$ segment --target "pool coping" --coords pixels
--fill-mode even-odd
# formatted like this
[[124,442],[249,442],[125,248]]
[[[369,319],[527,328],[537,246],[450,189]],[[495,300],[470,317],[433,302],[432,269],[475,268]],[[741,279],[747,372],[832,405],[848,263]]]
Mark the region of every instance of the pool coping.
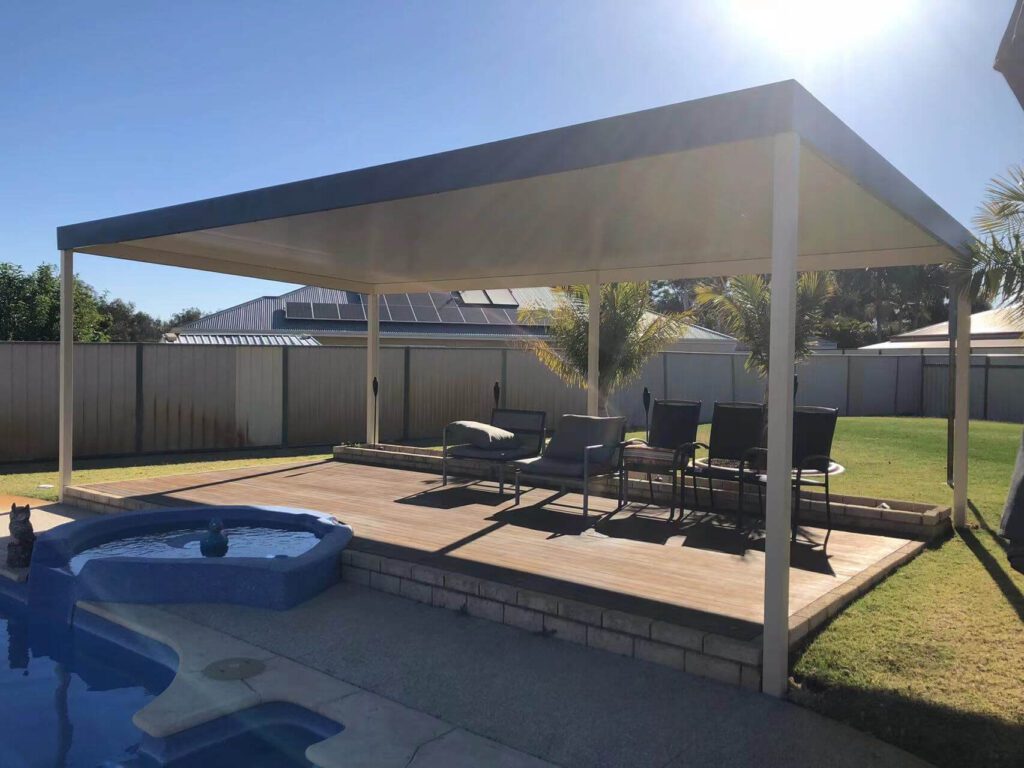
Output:
[[[275,653],[151,605],[79,601],[77,614],[86,613],[170,647],[179,657],[178,672],[170,686],[133,717],[134,724],[152,738],[164,738],[245,709],[271,703],[284,703],[300,707],[343,725],[342,731],[307,748],[306,758],[321,768],[362,765],[415,767],[418,757],[441,764],[457,764],[468,756],[477,764],[499,763],[508,768],[543,768],[552,764],[476,734]],[[258,659],[266,668],[260,673],[242,680],[215,680],[202,673],[214,661],[238,658]]]

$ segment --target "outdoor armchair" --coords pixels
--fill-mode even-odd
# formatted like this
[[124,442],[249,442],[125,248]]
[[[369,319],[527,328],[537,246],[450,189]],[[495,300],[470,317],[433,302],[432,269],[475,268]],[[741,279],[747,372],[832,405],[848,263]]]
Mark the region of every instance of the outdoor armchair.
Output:
[[504,493],[504,476],[506,463],[514,460],[537,456],[544,446],[546,413],[542,411],[494,408],[488,425],[472,422],[453,422],[444,428],[442,438],[442,485],[447,485],[449,463],[452,459],[490,462],[497,465],[499,480],[499,493]]
[[516,504],[520,497],[521,477],[526,476],[555,481],[562,485],[568,481],[581,481],[583,488],[583,513],[586,518],[589,511],[589,482],[593,477],[618,475],[620,483],[619,506],[621,506],[622,468],[622,457],[626,424],[623,417],[593,417],[577,415],[564,415],[556,431],[541,456],[517,460],[513,464],[515,471]]
[[[754,480],[760,470],[761,455],[759,449],[763,444],[766,419],[766,406],[761,403],[739,402],[716,402],[714,407],[709,443],[694,442],[689,449],[690,464],[683,466],[683,488],[688,473],[693,479],[694,503],[699,504],[697,478],[705,478],[707,482],[710,508],[714,509],[714,479],[738,481],[737,528],[742,528],[745,483]],[[700,447],[708,450],[707,463],[697,464],[695,454]]]
[[[801,500],[800,496],[801,488],[805,486],[820,487],[824,489],[827,532],[822,546],[825,551],[832,529],[832,523],[829,482],[829,470],[832,465],[831,451],[838,417],[838,409],[818,406],[796,406],[793,415],[793,426],[792,473],[793,492],[791,519],[792,538],[795,542]],[[761,488],[767,485],[767,474],[761,473],[748,480],[758,486],[759,500],[763,513],[763,501]],[[766,456],[768,452],[761,447],[758,451]],[[809,478],[806,473],[812,473]]]
[[652,474],[672,475],[672,494],[670,504],[670,519],[674,516],[678,484],[678,472],[682,470],[692,456],[696,440],[702,405],[702,401],[676,400],[657,400],[653,402],[649,434],[646,440],[632,440],[627,443],[624,452],[624,480],[623,501],[628,503],[628,473],[632,471],[646,473],[649,488],[650,502],[654,503]]

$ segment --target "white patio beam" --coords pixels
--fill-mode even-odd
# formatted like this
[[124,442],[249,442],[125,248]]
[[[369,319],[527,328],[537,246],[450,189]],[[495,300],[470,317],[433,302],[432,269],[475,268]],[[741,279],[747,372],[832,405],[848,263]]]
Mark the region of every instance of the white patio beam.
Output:
[[600,333],[601,285],[595,273],[591,278],[589,285],[589,300],[587,387],[587,415],[592,416],[597,416],[599,412],[599,369]]
[[799,137],[792,132],[775,137],[772,180],[771,291],[768,389],[768,412],[764,612],[762,689],[767,694],[780,697],[786,694],[788,683],[788,640],[792,446],[796,309],[796,266],[798,239]]
[[366,371],[366,444],[375,444],[379,442],[379,405],[373,391],[373,380],[379,380],[379,361],[380,357],[379,332],[379,302],[380,298],[378,293],[366,294],[367,338]]
[[65,489],[71,484],[73,461],[73,361],[74,349],[73,345],[74,325],[74,250],[62,250],[61,254],[60,283],[60,337],[59,360],[59,435],[58,458],[58,491],[60,500],[64,501]]
[[971,305],[968,290],[957,292],[954,397],[953,451],[953,524],[957,527],[965,526],[968,501],[968,459],[970,400],[970,371]]

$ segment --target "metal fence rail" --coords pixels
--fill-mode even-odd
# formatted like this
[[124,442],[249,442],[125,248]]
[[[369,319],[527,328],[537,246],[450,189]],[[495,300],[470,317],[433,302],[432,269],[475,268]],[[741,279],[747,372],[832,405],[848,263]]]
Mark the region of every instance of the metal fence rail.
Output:
[[[363,439],[365,350],[348,347],[266,347],[147,344],[78,344],[75,348],[75,453],[81,457],[266,447],[325,445]],[[560,381],[526,350],[496,348],[387,347],[382,350],[380,410],[383,440],[436,438],[445,423],[458,418],[488,419],[494,382],[500,383],[503,406],[544,410],[555,427],[561,414],[586,410],[585,392]],[[818,353],[800,365],[797,404],[832,405],[844,415],[947,415],[947,357],[940,349],[936,354]],[[0,343],[0,462],[51,459],[57,455],[58,346],[54,343]],[[640,394],[646,385],[656,398],[703,399],[706,420],[716,400],[762,400],[764,383],[744,367],[744,353],[664,352],[650,361],[638,381],[611,397],[610,408],[638,426],[644,422]],[[972,357],[972,418],[1024,422],[1024,355],[978,355]]]

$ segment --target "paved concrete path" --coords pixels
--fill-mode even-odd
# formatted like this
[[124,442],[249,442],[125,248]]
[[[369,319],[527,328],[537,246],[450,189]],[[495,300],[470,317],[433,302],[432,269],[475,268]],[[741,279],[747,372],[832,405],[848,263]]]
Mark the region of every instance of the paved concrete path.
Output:
[[878,766],[925,766],[923,762],[885,743],[797,706],[665,668],[435,608],[345,583],[290,611],[280,613],[234,606],[187,605],[169,607],[173,613],[289,658],[364,689],[529,754],[565,766],[596,766],[676,768],[683,766]]

